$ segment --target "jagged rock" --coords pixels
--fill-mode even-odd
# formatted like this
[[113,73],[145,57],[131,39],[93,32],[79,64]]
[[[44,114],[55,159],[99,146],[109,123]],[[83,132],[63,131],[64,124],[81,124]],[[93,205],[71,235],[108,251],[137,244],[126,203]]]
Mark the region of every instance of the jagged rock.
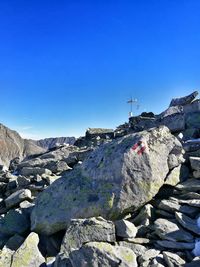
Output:
[[52,172],[49,170],[45,168],[35,167],[34,168],[30,167],[23,167],[21,171],[21,175],[26,176],[37,175],[41,175],[45,174],[47,175],[51,175]]
[[194,237],[188,232],[187,232],[178,226],[175,221],[170,221],[166,219],[160,219],[162,218],[155,220],[154,225],[155,233],[162,239],[168,240],[171,241],[179,241],[188,242],[192,242],[194,241]]
[[91,139],[95,137],[105,138],[109,137],[107,138],[113,138],[114,136],[114,130],[112,129],[96,128],[88,128],[85,135],[87,139]]
[[1,182],[0,183],[0,193],[4,193],[5,192],[7,187],[7,183]]
[[29,141],[23,140],[17,132],[12,130],[8,128],[2,124],[0,124],[0,137],[1,141],[0,146],[0,164],[5,165],[9,168],[10,162],[11,160],[17,157],[21,159],[29,155],[44,152],[44,149],[41,148],[36,145],[31,144]]
[[178,222],[185,228],[196,234],[200,235],[200,229],[197,224],[197,220],[192,219],[189,217],[179,212],[176,212],[175,215]]
[[156,119],[154,118],[145,117],[139,116],[135,116],[137,117],[130,117],[129,119],[129,123],[131,127],[131,129],[132,129],[136,132],[141,131],[152,128],[158,126],[158,123]]
[[199,212],[197,208],[186,205],[183,205],[179,204],[178,200],[174,198],[173,199],[163,200],[159,202],[158,208],[162,209],[169,212],[174,213],[175,211],[179,211],[189,215],[194,215]]
[[171,171],[166,178],[165,183],[166,184],[173,186],[177,185],[180,181],[181,183],[182,178],[181,180],[181,165],[177,167],[176,167],[172,170]]
[[179,194],[179,195],[181,199],[191,200],[195,200],[200,199],[200,194],[193,192],[185,192],[187,193]]
[[157,241],[157,244],[162,247],[165,248],[173,249],[178,250],[190,250],[194,249],[195,245],[195,243],[180,242],[170,241],[163,240],[161,241]]
[[99,242],[89,242],[80,249],[77,251],[73,251],[70,255],[70,260],[72,264],[73,267],[95,266],[99,266],[110,267],[110,266],[117,267],[120,265],[122,267],[137,267],[137,263],[135,254],[134,253],[131,249],[125,247],[117,246],[113,246],[107,243]]
[[124,220],[121,220],[115,221],[116,232],[117,236],[127,238],[133,238],[135,237],[137,233],[137,229],[134,224],[128,221],[123,219]]
[[50,171],[54,173],[66,171],[66,170],[70,170],[71,169],[67,164],[66,162],[61,160],[62,161],[52,161],[49,163],[47,163],[47,165],[45,167],[50,170]]
[[176,113],[165,117],[161,119],[159,125],[164,125],[168,127],[172,133],[175,133],[180,132],[184,130],[185,130],[185,117],[184,113]]
[[198,112],[194,112],[186,114],[185,116],[185,120],[186,128],[193,129],[199,129],[200,122],[199,111]]
[[160,251],[156,249],[148,249],[150,250],[146,250],[143,254],[139,256],[138,261],[140,264],[141,266],[142,264],[142,263],[150,260],[154,258],[160,254]]
[[5,204],[7,208],[9,208],[13,207],[17,205],[21,202],[25,200],[30,200],[31,198],[31,191],[28,189],[23,189],[19,190],[10,195],[9,197],[5,199]]
[[12,263],[10,267],[19,267],[17,266],[24,267],[38,267],[45,263],[45,260],[41,254],[38,248],[39,238],[37,234],[32,232],[29,235],[24,242],[13,255],[12,259]]
[[133,249],[133,251],[137,257],[144,254],[147,249],[145,246],[139,244],[135,244],[130,242],[123,241],[119,241],[121,242],[118,242],[119,246],[127,247],[131,249],[132,251]]
[[188,95],[184,97],[178,98],[174,98],[171,100],[170,107],[175,106],[183,106],[189,104],[195,99],[198,94],[197,90],[196,92],[195,90],[194,92],[189,95]]
[[182,191],[191,192],[196,192],[200,191],[200,180],[198,179],[188,179],[188,180],[184,182],[177,185],[176,188],[177,189]]
[[163,253],[164,259],[166,262],[168,267],[179,267],[187,262],[184,261],[186,260],[184,260],[179,256],[177,254],[165,251]]
[[193,170],[199,171],[200,169],[200,157],[190,157],[189,160],[190,158],[190,163]]
[[6,247],[5,247],[1,250],[0,255],[0,267],[11,267],[12,257],[14,253],[15,252]]
[[30,184],[31,183],[30,179],[27,178],[23,176],[19,175],[17,178],[17,183],[19,187],[24,187]]
[[84,244],[88,242],[95,241],[114,242],[116,241],[115,234],[115,230],[114,223],[110,221],[107,221],[101,217],[96,217],[98,218],[81,219],[77,219],[71,220],[70,226],[69,227],[66,232],[62,243],[60,252],[64,254],[67,257],[69,253],[80,248]]
[[0,219],[0,233],[7,234],[5,235],[11,236],[15,234],[23,234],[27,232],[30,226],[30,224],[28,216],[23,213],[20,209],[15,209],[17,210],[10,210],[4,217]]
[[[42,233],[51,234],[65,228],[68,224],[71,218],[82,217],[88,217],[101,215],[107,218],[116,218],[124,212],[132,211],[140,207],[150,200],[158,191],[163,184],[168,171],[168,157],[171,151],[176,147],[181,152],[182,150],[180,142],[170,134],[169,130],[165,126],[134,134],[132,134],[116,140],[111,143],[103,145],[90,154],[90,157],[84,161],[82,165],[71,171],[61,178],[56,181],[41,194],[37,197],[36,204],[31,215],[32,229]],[[146,148],[141,151],[137,144],[141,140]]]
[[137,226],[143,224],[146,220],[151,218],[152,217],[154,212],[153,211],[153,206],[150,204],[145,205],[143,208],[142,208],[137,216],[131,219],[131,223],[132,222]]
[[54,138],[48,138],[37,140],[38,141],[32,140],[32,141],[36,143],[36,145],[41,147],[47,150],[51,149],[60,145],[64,145],[68,144],[69,145],[73,145],[76,139],[75,137],[58,137]]
[[175,114],[179,113],[183,113],[183,107],[181,106],[172,106],[168,108],[165,110],[165,111],[158,115],[158,118],[162,119],[162,118]]

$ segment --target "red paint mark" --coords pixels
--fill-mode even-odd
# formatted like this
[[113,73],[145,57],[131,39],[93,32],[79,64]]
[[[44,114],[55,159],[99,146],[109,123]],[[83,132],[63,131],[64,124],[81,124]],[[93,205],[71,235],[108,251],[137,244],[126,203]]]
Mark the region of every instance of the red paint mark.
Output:
[[140,141],[139,140],[136,144],[135,143],[131,149],[135,151],[135,153],[136,151],[138,155],[142,155],[146,149],[146,146],[144,142]]

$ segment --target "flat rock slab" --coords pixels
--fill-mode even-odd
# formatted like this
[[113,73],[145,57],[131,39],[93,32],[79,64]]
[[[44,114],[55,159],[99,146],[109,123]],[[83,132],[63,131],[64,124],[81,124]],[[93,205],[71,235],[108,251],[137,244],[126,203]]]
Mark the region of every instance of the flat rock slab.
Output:
[[158,127],[150,130],[128,135],[101,146],[90,154],[90,157],[85,160],[82,165],[65,174],[63,177],[57,180],[42,193],[37,198],[31,217],[32,230],[49,235],[66,228],[72,218],[84,218],[102,216],[107,219],[117,220],[124,213],[131,212],[142,206],[156,195],[163,183],[169,170],[168,165],[168,156],[173,153],[179,157],[182,153],[182,147],[180,143],[169,131],[166,127]]
[[189,206],[190,205],[184,205],[179,204],[179,201],[175,199],[170,199],[166,200],[164,199],[159,203],[158,208],[165,210],[165,211],[173,213],[177,211],[190,215],[192,214],[196,214],[198,212],[198,208]]
[[195,243],[178,242],[170,241],[162,240],[164,241],[157,241],[157,244],[162,247],[171,249],[182,250],[193,250],[195,246]]
[[9,208],[13,207],[17,205],[21,202],[25,200],[30,200],[31,198],[31,191],[28,189],[23,189],[19,190],[10,195],[9,197],[5,199],[5,204],[7,208]]
[[178,241],[189,242],[193,242],[194,240],[193,236],[188,232],[184,230],[180,227],[177,224],[175,220],[174,222],[166,219],[158,219],[154,222],[154,226],[155,232],[161,239],[163,239],[171,241]]
[[192,192],[190,191],[196,192],[200,191],[200,179],[188,179],[188,180],[182,183],[177,185],[176,188],[177,189],[183,191],[187,191]]
[[175,215],[178,222],[185,228],[198,235],[200,235],[200,227],[198,227],[197,222],[197,220],[192,219],[184,214],[180,213],[181,212],[176,212]]
[[166,262],[168,266],[179,267],[184,264],[185,264],[185,261],[179,256],[177,254],[165,251],[163,253],[164,259]]

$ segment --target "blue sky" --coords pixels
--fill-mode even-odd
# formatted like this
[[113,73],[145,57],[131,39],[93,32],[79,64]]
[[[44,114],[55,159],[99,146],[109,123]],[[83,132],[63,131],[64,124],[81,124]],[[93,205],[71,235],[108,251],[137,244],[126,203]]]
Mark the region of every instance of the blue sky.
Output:
[[167,107],[172,97],[185,95],[200,87],[200,0],[123,0],[119,1],[103,0],[80,1],[56,0],[41,1],[35,0],[0,0],[0,7],[0,122],[20,132],[23,136],[35,139],[54,136],[78,136],[83,135],[87,127],[105,127],[112,128],[127,121],[129,108],[126,102],[131,95],[138,100],[140,106],[138,110],[133,110],[136,115],[144,111],[162,112]]

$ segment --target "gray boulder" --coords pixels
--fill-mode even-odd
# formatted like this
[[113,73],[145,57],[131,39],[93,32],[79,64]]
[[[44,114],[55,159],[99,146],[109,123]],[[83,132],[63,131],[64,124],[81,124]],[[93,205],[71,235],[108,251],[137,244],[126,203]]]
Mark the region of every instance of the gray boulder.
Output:
[[45,260],[41,254],[38,248],[39,238],[37,234],[32,232],[29,235],[24,242],[13,255],[12,260],[10,267],[19,267],[17,266],[24,267],[38,267],[45,263]]
[[29,229],[30,228],[30,224],[28,216],[19,209],[15,209],[17,210],[10,210],[4,217],[0,219],[0,233],[10,236],[17,234],[22,234],[26,233]]
[[70,255],[70,260],[72,264],[73,267],[81,267],[90,266],[119,267],[117,266],[124,267],[137,267],[136,255],[134,253],[131,249],[125,247],[119,246],[113,246],[107,243],[101,242],[89,242],[80,249],[77,251],[73,251]]
[[30,176],[34,175],[32,176],[47,174],[45,175],[50,175],[52,172],[49,170],[45,168],[37,167],[23,167],[21,171],[21,175],[26,176]]
[[115,227],[113,222],[109,221],[107,221],[101,217],[94,218],[93,216],[93,218],[85,219],[77,219],[71,220],[70,226],[67,230],[63,239],[60,251],[60,253],[65,255],[67,257],[69,253],[80,248],[84,244],[88,242],[95,241],[114,242],[116,241],[115,232]]
[[176,221],[172,221],[165,219],[160,219],[162,218],[155,220],[154,225],[155,233],[162,239],[168,240],[171,241],[178,241],[189,242],[193,242],[194,240],[193,236],[188,232],[187,232],[177,225]]
[[179,267],[184,264],[185,264],[185,259],[184,261],[181,257],[174,253],[165,251],[163,253],[164,259],[166,262],[168,267]]
[[170,105],[170,107],[175,106],[183,106],[187,104],[189,104],[195,99],[198,94],[198,93],[199,92],[195,91],[189,95],[185,96],[186,97],[174,98],[172,99]]
[[166,127],[159,127],[151,130],[125,136],[110,143],[101,146],[89,155],[91,156],[85,160],[83,164],[66,174],[61,178],[57,180],[42,193],[38,196],[31,216],[32,230],[49,235],[58,231],[66,228],[72,218],[83,218],[97,216],[101,215],[107,219],[117,219],[122,214],[136,210],[154,197],[163,184],[169,170],[168,165],[168,157],[170,153],[175,153],[179,152],[178,158],[182,152],[182,147],[179,141],[172,135]]
[[130,222],[127,220],[124,219],[122,220],[115,221],[116,232],[117,236],[125,238],[133,238],[135,237],[137,233],[137,229],[134,224]]
[[7,208],[9,208],[13,207],[17,205],[21,202],[25,200],[31,200],[31,191],[28,189],[22,189],[20,190],[19,190],[10,195],[9,197],[5,199],[5,204]]

